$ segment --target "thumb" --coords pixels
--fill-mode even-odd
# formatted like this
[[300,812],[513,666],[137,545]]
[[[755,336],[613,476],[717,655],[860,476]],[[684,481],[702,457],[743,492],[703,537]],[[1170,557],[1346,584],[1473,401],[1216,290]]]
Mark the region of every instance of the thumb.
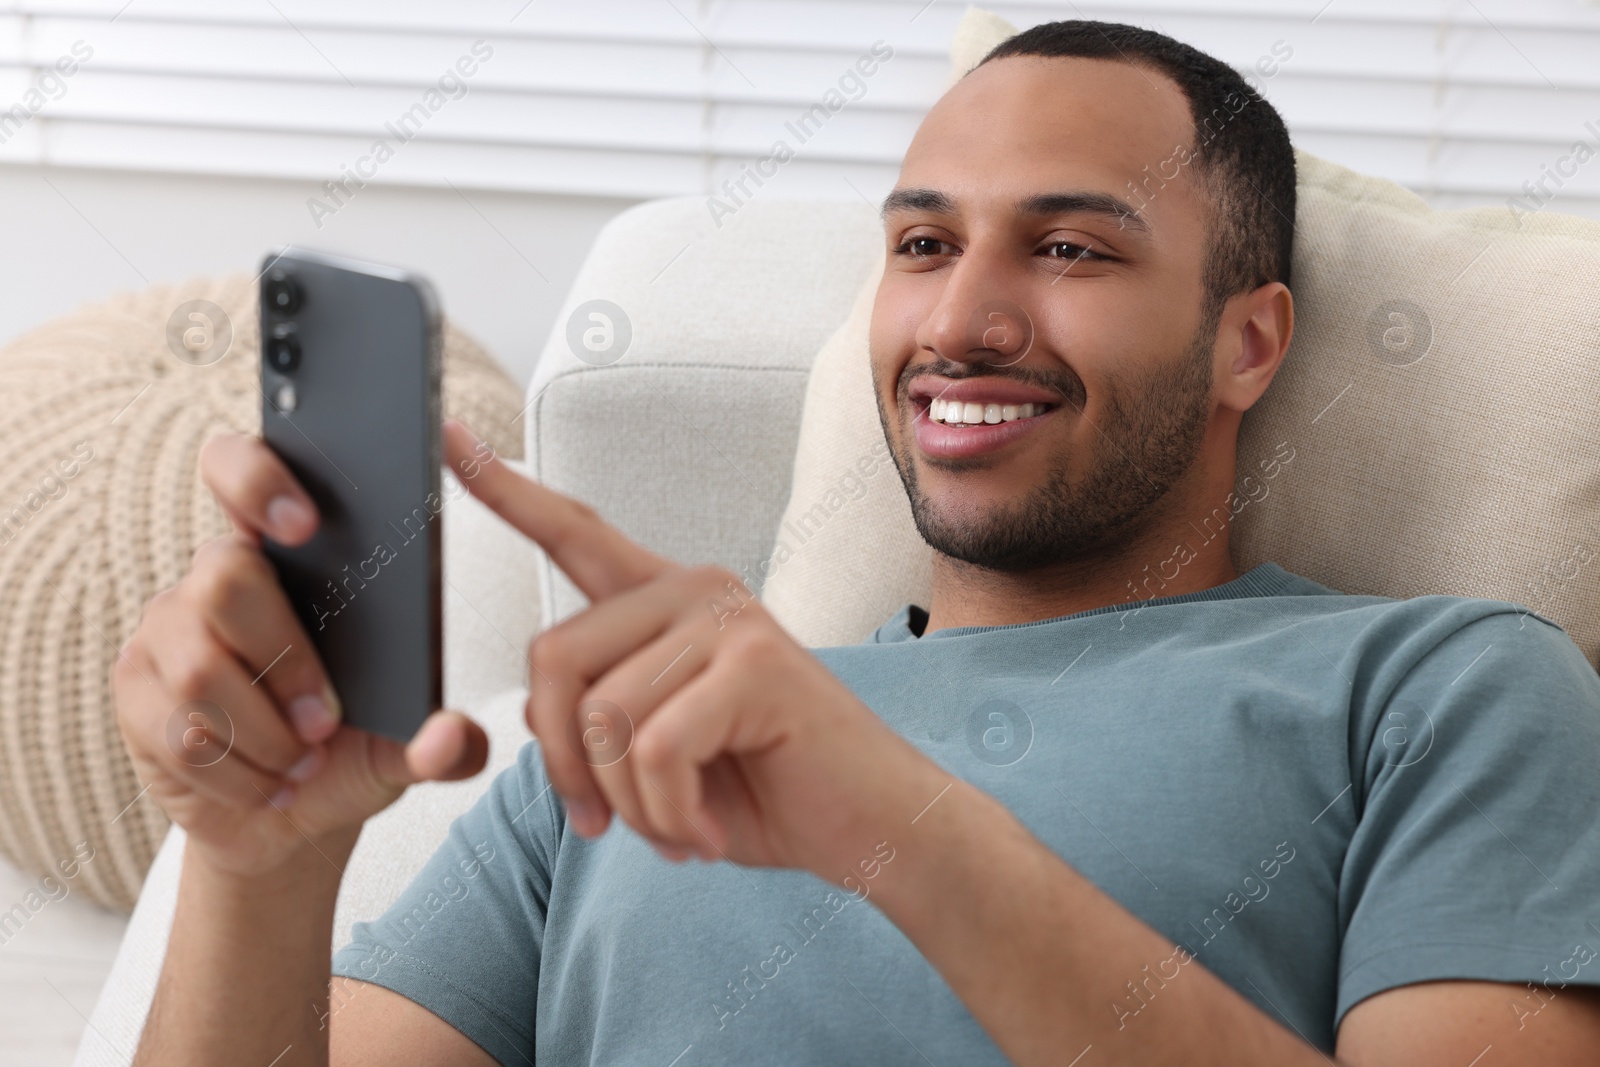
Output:
[[480,725],[460,711],[442,710],[428,716],[421,728],[403,750],[403,768],[396,768],[396,779],[414,781],[453,781],[472,777],[482,771],[487,762],[489,747],[488,737]]

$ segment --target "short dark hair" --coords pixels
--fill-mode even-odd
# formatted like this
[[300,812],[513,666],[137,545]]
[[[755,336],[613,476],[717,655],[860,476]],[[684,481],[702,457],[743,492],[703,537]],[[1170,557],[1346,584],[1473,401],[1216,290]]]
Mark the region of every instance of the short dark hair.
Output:
[[1213,208],[1203,275],[1208,323],[1229,297],[1273,281],[1290,282],[1296,196],[1296,160],[1286,127],[1279,113],[1230,65],[1163,34],[1126,24],[1084,20],[1067,20],[1036,25],[998,44],[978,64],[1013,56],[1072,57],[1120,60],[1164,74],[1178,85],[1188,102],[1197,140],[1190,163]]

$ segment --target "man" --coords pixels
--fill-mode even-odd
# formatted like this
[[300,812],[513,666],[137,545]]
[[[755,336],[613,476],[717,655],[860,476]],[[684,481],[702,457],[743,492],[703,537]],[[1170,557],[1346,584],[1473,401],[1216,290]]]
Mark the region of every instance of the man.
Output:
[[[464,426],[446,425],[447,450],[474,493],[547,550],[593,603],[533,641],[528,720],[538,739],[462,818],[386,917],[360,925],[329,965],[330,924],[340,873],[364,821],[415,782],[473,775],[485,762],[485,734],[457,712],[440,712],[405,748],[338,724],[337,703],[257,548],[261,534],[297,544],[317,521],[306,496],[259,442],[233,436],[210,443],[201,467],[239,531],[200,550],[190,576],[152,601],[115,677],[120,721],[143,780],[188,835],[176,925],[138,1063],[880,1063],[1450,1065],[1591,1063],[1600,1038],[1591,913],[1600,885],[1600,680],[1558,628],[1509,604],[1434,596],[1406,602],[1341,596],[1269,564],[1238,574],[1226,538],[1239,419],[1267,388],[1289,344],[1294,164],[1282,121],[1230,68],[1161,35],[1110,23],[1042,25],[1003,44],[938,102],[918,131],[884,211],[888,261],[874,308],[870,354],[882,426],[937,567],[929,605],[907,605],[862,645],[809,652],[797,646],[726,570],[678,567],[631,543],[591,511],[485,458]],[[235,757],[201,769],[173,757],[162,736],[172,708],[194,698],[222,704],[236,723]]]

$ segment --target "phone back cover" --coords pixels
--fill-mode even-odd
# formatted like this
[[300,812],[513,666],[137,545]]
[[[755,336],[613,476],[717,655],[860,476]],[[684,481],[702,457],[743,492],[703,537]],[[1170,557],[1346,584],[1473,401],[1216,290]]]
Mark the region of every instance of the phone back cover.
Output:
[[[440,512],[438,426],[439,326],[437,305],[425,282],[391,271],[385,276],[343,268],[385,271],[293,250],[274,261],[297,276],[305,296],[293,316],[302,352],[297,370],[281,376],[263,361],[263,435],[312,496],[322,518],[317,532],[307,544],[291,548],[267,541],[264,547],[336,687],[348,723],[405,743],[440,702]],[[293,383],[297,401],[292,411],[279,410],[276,389],[285,379]],[[262,338],[281,317],[262,308]]]

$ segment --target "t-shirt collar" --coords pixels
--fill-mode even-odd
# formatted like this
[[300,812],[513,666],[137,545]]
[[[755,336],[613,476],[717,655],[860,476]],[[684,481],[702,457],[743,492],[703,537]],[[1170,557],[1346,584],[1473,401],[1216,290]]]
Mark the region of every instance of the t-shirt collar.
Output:
[[1102,614],[1190,602],[1211,601],[1282,595],[1296,580],[1295,576],[1275,563],[1266,562],[1221,585],[1179,595],[1130,600],[1053,618],[1013,624],[944,628],[924,637],[917,632],[927,624],[927,610],[908,602],[867,638],[864,643],[887,643],[917,640],[931,640],[1044,625]]

